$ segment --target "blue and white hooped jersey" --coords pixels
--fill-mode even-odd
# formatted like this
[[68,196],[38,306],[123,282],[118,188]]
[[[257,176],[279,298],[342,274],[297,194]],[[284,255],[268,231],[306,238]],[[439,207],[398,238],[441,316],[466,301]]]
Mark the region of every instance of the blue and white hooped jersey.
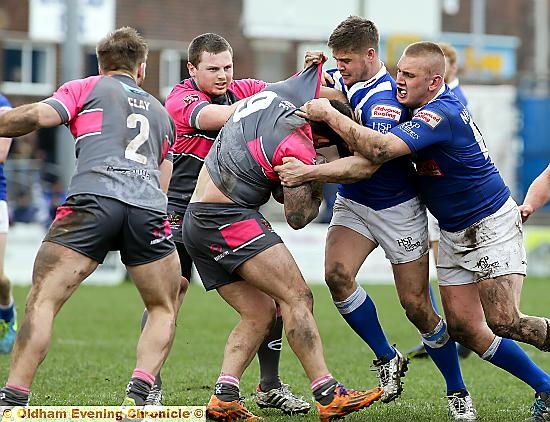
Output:
[[[383,65],[379,72],[368,81],[358,82],[348,88],[344,84],[340,73],[336,70],[327,71],[335,80],[334,88],[338,89],[345,93],[358,121],[364,126],[385,133],[397,125],[408,120],[410,116],[409,110],[398,102],[396,98],[396,83]],[[417,195],[417,179],[415,169],[410,157],[400,157],[384,164],[368,179],[349,184],[342,184],[338,186],[338,191],[341,196],[377,210],[389,208],[409,200]]]
[[401,124],[390,131],[407,144],[415,157],[419,179],[419,187],[421,198],[438,221],[441,229],[452,232],[460,231],[466,228],[497,211],[510,196],[510,191],[490,158],[482,136],[468,111],[445,84],[432,101],[414,112],[412,120]]
[[[4,163],[0,163],[0,200],[6,201],[7,197],[7,193],[6,180],[4,172]],[[0,94],[0,112],[8,110],[12,108],[10,103],[7,98]]]

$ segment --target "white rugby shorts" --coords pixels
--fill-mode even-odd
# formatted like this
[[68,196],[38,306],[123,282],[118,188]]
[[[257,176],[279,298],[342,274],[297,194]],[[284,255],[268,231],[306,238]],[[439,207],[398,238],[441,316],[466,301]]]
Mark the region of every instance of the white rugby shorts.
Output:
[[428,229],[428,237],[430,242],[439,241],[440,239],[440,229],[438,221],[429,211],[427,211]]
[[445,286],[471,284],[490,278],[511,274],[519,274],[526,275],[526,253],[523,241],[523,232],[521,218],[517,205],[513,199],[509,198],[499,210],[462,231],[454,232],[441,231],[437,272],[439,284]]
[[8,233],[9,229],[9,215],[8,211],[7,202],[3,200],[0,200],[0,234],[3,234]]
[[385,252],[386,257],[393,265],[415,261],[428,253],[428,239],[426,209],[422,202],[416,197],[395,206],[386,209],[376,210],[343,197],[338,194],[333,209],[333,216],[329,226],[343,226],[355,231],[380,246]]

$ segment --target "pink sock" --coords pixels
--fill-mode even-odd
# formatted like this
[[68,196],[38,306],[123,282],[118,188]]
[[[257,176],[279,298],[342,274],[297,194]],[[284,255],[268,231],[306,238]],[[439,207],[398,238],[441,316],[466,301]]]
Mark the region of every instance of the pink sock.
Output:
[[216,384],[220,383],[233,385],[234,386],[238,388],[240,388],[240,382],[239,378],[229,374],[221,373],[217,380]]
[[333,379],[334,379],[332,375],[329,372],[329,374],[322,376],[316,379],[311,382],[311,387],[312,391],[316,390],[318,388],[322,385]]
[[151,386],[153,385],[155,380],[155,376],[142,369],[137,368],[133,370],[132,378],[137,378],[147,383]]
[[25,394],[30,394],[30,389],[26,387],[12,384],[6,384],[5,387]]

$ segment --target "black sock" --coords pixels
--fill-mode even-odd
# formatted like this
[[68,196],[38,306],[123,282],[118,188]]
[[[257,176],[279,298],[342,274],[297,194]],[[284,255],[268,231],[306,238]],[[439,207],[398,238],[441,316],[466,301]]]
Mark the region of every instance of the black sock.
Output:
[[459,390],[447,392],[447,396],[453,396],[457,397],[462,398],[466,397],[469,393],[468,392],[466,389],[461,389]]
[[5,387],[0,390],[0,406],[22,406],[24,407],[29,405],[29,394],[9,387]]
[[328,404],[333,400],[336,387],[338,386],[338,382],[334,378],[329,380],[314,390],[313,389],[313,393],[315,400],[324,406]]
[[265,392],[281,386],[281,382],[279,378],[279,363],[282,345],[283,320],[281,316],[277,316],[276,320],[270,331],[258,350],[258,357],[260,369],[260,389]]
[[[140,326],[142,332],[148,318],[148,313],[146,309],[144,309],[141,321],[141,325]],[[154,384],[160,388],[162,387],[162,381],[160,371],[159,369],[159,373],[156,375],[155,382]]]
[[222,383],[216,383],[215,386],[215,394],[220,401],[229,402],[240,399],[240,392],[238,387],[234,385],[230,384]]
[[130,381],[127,387],[126,392],[127,397],[134,399],[136,406],[143,406],[152,386],[152,385],[141,379],[133,377]]

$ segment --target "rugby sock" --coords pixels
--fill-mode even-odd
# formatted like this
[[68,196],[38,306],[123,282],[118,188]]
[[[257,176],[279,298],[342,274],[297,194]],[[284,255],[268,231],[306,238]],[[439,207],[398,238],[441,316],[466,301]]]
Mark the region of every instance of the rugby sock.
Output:
[[361,286],[358,286],[355,292],[344,301],[334,301],[335,306],[351,328],[367,343],[378,359],[386,358],[390,360],[396,356],[395,350],[389,343],[383,331],[377,316],[377,311],[374,303]]
[[7,406],[29,406],[29,399],[30,391],[28,388],[11,384],[7,384],[4,388],[0,389],[0,405]]
[[277,314],[275,322],[268,334],[259,348],[257,353],[260,369],[260,390],[266,392],[281,386],[281,382],[279,378],[279,363],[282,345],[283,322],[279,307],[277,304]]
[[339,383],[333,378],[331,374],[326,375],[318,378],[311,382],[311,387],[315,400],[324,406],[330,403],[333,399],[335,390]]
[[550,392],[550,376],[535,364],[522,348],[513,340],[507,338],[503,338],[496,336],[488,350],[482,356],[482,358],[503,369],[523,381],[534,389],[536,393],[545,392]]
[[432,332],[422,334],[422,340],[426,350],[429,355],[442,374],[446,382],[447,390],[448,394],[458,391],[466,390],[461,371],[458,359],[458,355],[455,342],[450,339],[445,321],[442,318]]
[[14,317],[14,301],[13,297],[10,297],[10,303],[7,305],[0,305],[0,319],[5,321],[7,322],[11,321]]
[[[141,331],[143,331],[145,325],[148,317],[148,314],[147,309],[144,309],[142,316],[141,323]],[[158,388],[162,388],[162,382],[160,370],[159,369],[159,373],[156,376],[154,382],[154,386],[155,384]]]
[[221,373],[215,385],[215,394],[219,400],[226,402],[230,402],[235,400],[239,400],[240,396],[239,378],[232,375],[228,374]]
[[127,397],[134,400],[136,406],[140,406],[144,405],[146,400],[154,381],[154,375],[151,374],[141,369],[137,368],[133,371],[132,377],[127,387],[126,394]]

